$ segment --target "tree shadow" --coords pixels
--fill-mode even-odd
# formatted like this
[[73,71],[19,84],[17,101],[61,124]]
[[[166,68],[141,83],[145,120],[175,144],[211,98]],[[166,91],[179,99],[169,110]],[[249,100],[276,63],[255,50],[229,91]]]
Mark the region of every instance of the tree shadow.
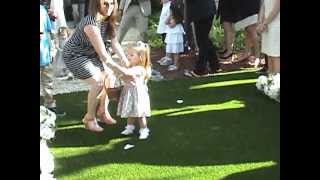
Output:
[[280,179],[280,169],[279,165],[273,165],[275,166],[261,168],[248,171],[245,171],[233,174],[222,179],[224,180],[275,180]]

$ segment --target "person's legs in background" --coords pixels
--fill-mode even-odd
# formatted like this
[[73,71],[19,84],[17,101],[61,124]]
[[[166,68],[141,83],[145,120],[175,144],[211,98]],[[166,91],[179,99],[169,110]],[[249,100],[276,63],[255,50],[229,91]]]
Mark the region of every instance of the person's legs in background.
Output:
[[124,38],[128,31],[132,26],[134,22],[134,18],[132,17],[136,16],[133,14],[137,11],[132,10],[132,7],[129,7],[126,12],[123,13],[121,20],[120,25],[118,29],[117,36],[117,38],[120,44],[121,44]]
[[211,29],[213,17],[208,18],[197,21],[194,21],[197,40],[199,47],[199,53],[198,60],[195,67],[193,74],[198,75],[204,75],[208,74],[207,65],[208,61],[210,64],[211,68],[216,69],[217,59],[216,54],[216,50],[211,41],[209,38],[209,33]]
[[53,93],[53,77],[54,79],[53,71],[51,63],[50,65],[42,67],[40,67],[40,82],[42,86],[43,98],[44,103],[43,101],[44,106],[51,110],[52,111],[58,116],[64,116],[66,113],[57,108],[56,104],[56,100],[54,98]]
[[81,20],[85,15],[85,2],[84,1],[80,1],[78,5],[79,9],[79,20]]
[[223,23],[224,35],[224,49],[221,54],[220,58],[225,59],[227,59],[233,55],[233,51],[234,35],[234,31],[231,22],[224,21]]
[[271,67],[269,71],[268,70],[269,74],[273,75],[279,73],[280,73],[280,57],[276,57],[268,56],[269,61],[269,65],[271,65]]
[[[259,46],[258,35],[256,31],[256,24],[252,24],[245,28],[245,53],[246,53],[245,57],[249,58],[252,54],[253,56],[253,64],[257,67],[260,63],[260,50]],[[253,55],[252,53],[253,51]]]
[[72,12],[74,27],[76,27],[80,20],[79,11],[79,4],[77,3],[72,2]]
[[137,12],[135,16],[136,18],[136,26],[139,32],[140,39],[138,39],[146,43],[148,42],[147,32],[148,28],[148,17],[143,15],[140,9],[139,8],[139,12]]

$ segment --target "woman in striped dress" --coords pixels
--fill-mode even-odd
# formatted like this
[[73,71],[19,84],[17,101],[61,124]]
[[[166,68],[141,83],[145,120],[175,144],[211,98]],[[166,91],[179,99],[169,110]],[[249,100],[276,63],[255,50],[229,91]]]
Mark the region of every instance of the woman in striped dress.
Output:
[[127,67],[129,64],[128,60],[116,37],[115,25],[117,9],[117,0],[91,0],[89,6],[89,14],[81,20],[74,33],[66,43],[63,49],[63,58],[67,68],[73,73],[76,78],[83,80],[90,85],[90,89],[88,93],[87,112],[82,121],[87,129],[96,132],[100,132],[104,130],[98,124],[96,120],[96,112],[99,117],[100,120],[108,124],[114,124],[115,122],[110,115],[107,109],[108,102],[105,106],[98,108],[98,114],[96,111],[99,103],[97,96],[102,92],[105,77],[107,76],[111,87],[114,82],[115,76],[112,72],[116,71],[125,78],[129,79],[133,79],[133,75],[129,74],[125,69],[113,61],[109,52],[106,50],[105,43],[107,39],[111,39],[111,44],[113,49],[121,59],[121,64]]

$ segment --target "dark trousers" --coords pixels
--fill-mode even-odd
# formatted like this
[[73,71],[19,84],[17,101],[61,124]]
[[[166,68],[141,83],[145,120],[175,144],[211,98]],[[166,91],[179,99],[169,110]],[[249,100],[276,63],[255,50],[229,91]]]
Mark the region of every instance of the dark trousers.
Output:
[[162,43],[165,44],[166,33],[162,33],[161,35]]
[[216,71],[219,67],[219,65],[216,53],[216,48],[213,44],[209,37],[209,33],[211,29],[213,18],[214,17],[210,17],[202,19],[201,19],[197,21],[194,21],[196,36],[199,48],[199,53],[198,60],[196,63],[195,69],[198,73],[202,73],[207,72],[207,64],[209,63],[210,68],[212,73]]

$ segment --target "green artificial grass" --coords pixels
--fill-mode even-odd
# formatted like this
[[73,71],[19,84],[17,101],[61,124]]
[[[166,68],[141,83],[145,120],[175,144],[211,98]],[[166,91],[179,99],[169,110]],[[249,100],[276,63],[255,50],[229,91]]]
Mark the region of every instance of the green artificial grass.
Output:
[[[104,133],[96,134],[85,130],[80,120],[85,112],[86,102],[86,92],[62,95],[57,97],[57,102],[68,114],[63,118],[57,119],[57,126],[56,137],[49,145],[55,159],[55,176],[60,180],[81,180],[92,179],[96,180],[119,179],[192,179],[255,180],[271,180],[280,179],[280,151],[280,105],[257,90],[255,86],[257,75],[251,70],[243,70],[237,72],[221,74],[212,77],[196,79],[189,79],[155,82],[149,82],[149,89],[151,101],[152,115],[148,122],[151,130],[150,138],[145,141],[139,141],[136,134],[130,137],[124,137],[119,134],[125,125],[126,121],[117,117],[118,124],[113,126],[102,125],[105,129]],[[126,150],[122,149],[127,142],[135,145],[134,149]],[[116,104],[111,103],[111,112],[115,118]],[[175,100],[182,99],[184,103],[178,104]]]

